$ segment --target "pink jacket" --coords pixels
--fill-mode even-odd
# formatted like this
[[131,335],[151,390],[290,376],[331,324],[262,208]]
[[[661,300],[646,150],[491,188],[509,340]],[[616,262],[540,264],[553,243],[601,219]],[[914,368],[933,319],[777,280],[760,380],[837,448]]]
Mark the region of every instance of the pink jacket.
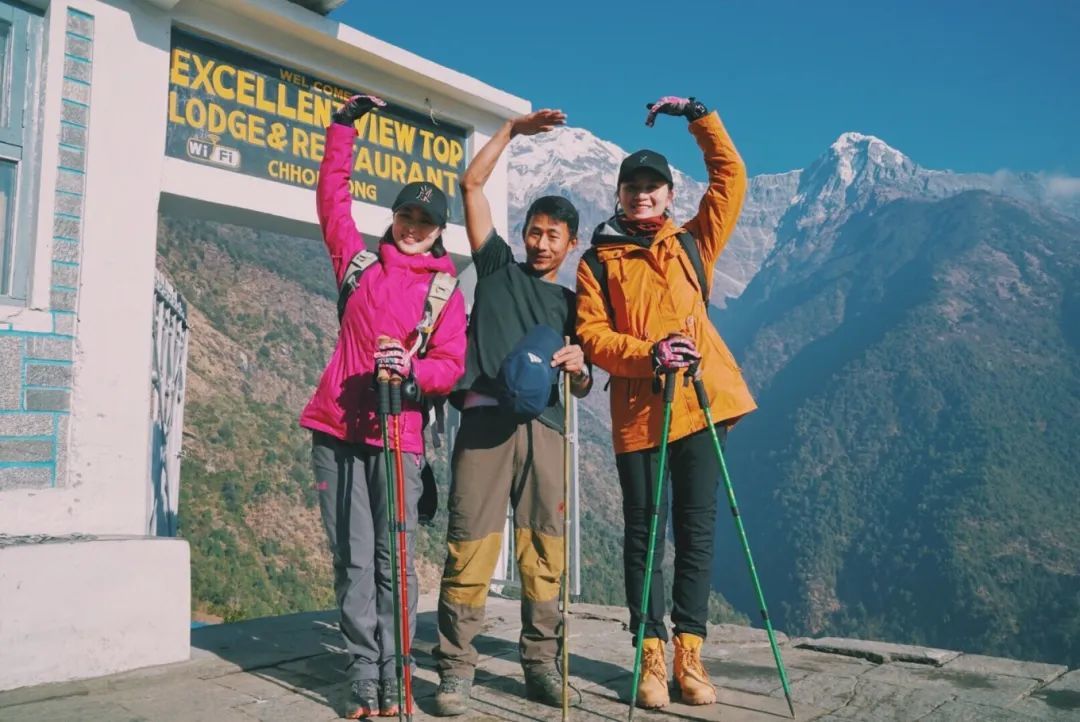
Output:
[[[345,309],[337,343],[315,393],[300,416],[301,427],[324,432],[345,441],[383,446],[377,410],[377,391],[373,388],[374,354],[380,334],[401,340],[408,349],[415,338],[415,327],[422,315],[433,271],[455,272],[450,256],[404,255],[391,243],[379,244],[379,261],[365,270]],[[352,256],[366,246],[352,218],[349,182],[356,130],[334,123],[328,128],[325,152],[317,188],[317,211],[338,284]],[[447,395],[463,372],[466,347],[466,323],[464,298],[458,289],[447,303],[431,337],[424,358],[413,358],[412,367],[415,380],[425,395]],[[423,419],[421,406],[405,401],[400,423],[402,451],[423,453]]]

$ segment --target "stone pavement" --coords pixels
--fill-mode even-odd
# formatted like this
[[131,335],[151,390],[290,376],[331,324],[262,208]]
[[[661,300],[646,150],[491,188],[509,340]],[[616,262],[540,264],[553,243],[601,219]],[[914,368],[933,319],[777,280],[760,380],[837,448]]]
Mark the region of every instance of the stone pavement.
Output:
[[[87,681],[47,685],[0,693],[0,720],[6,722],[232,721],[297,722],[334,720],[343,659],[334,614],[322,611],[193,629],[191,661]],[[997,722],[1007,720],[1080,720],[1080,670],[916,647],[842,639],[790,639],[779,635],[799,720],[850,721]],[[711,628],[704,655],[706,667],[721,690],[719,705],[695,708],[674,703],[662,712],[638,712],[638,719],[724,720],[728,722],[777,722],[789,717],[764,631],[722,624]],[[571,607],[572,720],[624,720],[632,659],[625,610],[581,604]],[[558,720],[561,712],[524,701],[524,685],[517,659],[518,603],[493,597],[489,602],[488,622],[478,643],[482,664],[476,680],[474,713],[460,720]],[[418,720],[429,720],[437,679],[430,654],[435,636],[434,597],[421,598],[415,689]]]

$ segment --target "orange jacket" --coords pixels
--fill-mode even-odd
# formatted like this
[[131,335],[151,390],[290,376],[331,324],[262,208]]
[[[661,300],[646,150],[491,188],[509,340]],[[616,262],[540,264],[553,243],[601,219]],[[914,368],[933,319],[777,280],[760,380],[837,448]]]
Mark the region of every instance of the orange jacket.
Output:
[[[611,225],[602,224],[592,239],[600,261],[606,264],[609,295],[615,319],[610,319],[599,283],[584,261],[577,270],[577,332],[588,359],[611,374],[610,402],[614,451],[624,453],[659,446],[664,402],[653,390],[652,345],[673,332],[693,338],[702,356],[701,370],[714,422],[731,422],[757,408],[734,359],[709,318],[696,275],[676,236],[685,229],[696,239],[710,285],[715,265],[733,229],[741,207],[747,184],[745,167],[715,111],[688,126],[703,152],[710,182],[696,216],[681,227],[669,218],[647,248],[628,239],[621,243],[614,228],[615,242],[603,242],[605,232],[612,233]],[[673,441],[705,428],[706,424],[692,385],[685,386],[679,376],[668,440]]]

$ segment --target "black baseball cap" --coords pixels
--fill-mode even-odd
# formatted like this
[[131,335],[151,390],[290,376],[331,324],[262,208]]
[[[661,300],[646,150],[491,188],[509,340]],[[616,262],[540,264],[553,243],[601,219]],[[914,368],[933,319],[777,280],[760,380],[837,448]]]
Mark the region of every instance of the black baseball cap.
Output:
[[651,170],[659,175],[669,184],[673,184],[673,176],[667,160],[661,153],[647,149],[637,151],[625,158],[620,167],[617,184],[621,184],[634,172],[641,169]]
[[435,184],[424,182],[414,182],[405,185],[399,193],[391,208],[392,213],[406,206],[416,206],[428,214],[438,226],[442,227],[446,225],[448,216],[448,207],[446,195]]

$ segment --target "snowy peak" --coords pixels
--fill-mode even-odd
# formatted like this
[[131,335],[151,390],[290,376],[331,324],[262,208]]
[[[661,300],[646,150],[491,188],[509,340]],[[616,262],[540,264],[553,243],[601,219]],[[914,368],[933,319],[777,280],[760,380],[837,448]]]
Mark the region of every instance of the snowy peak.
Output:
[[845,132],[830,145],[829,149],[812,164],[803,176],[804,186],[800,189],[803,198],[845,190],[854,185],[907,183],[918,171],[918,166],[902,153],[875,136],[854,132]]
[[841,135],[830,147],[830,155],[835,158],[836,172],[842,182],[848,185],[855,181],[857,175],[861,172],[865,175],[874,169],[913,170],[915,166],[907,157],[877,137],[854,132],[849,132]]
[[604,159],[617,164],[623,156],[623,151],[616,144],[602,140],[583,128],[566,126],[533,136],[520,136],[512,141],[509,148],[510,157],[513,164],[534,165],[542,161],[550,161],[576,163],[589,158]]
[[847,132],[840,135],[819,158],[801,174],[798,190],[779,230],[779,242],[842,224],[852,213],[901,197],[917,196],[926,192],[926,172],[902,153],[877,137],[857,132]]
[[830,147],[830,151],[839,156],[849,157],[856,154],[863,154],[872,158],[877,162],[890,162],[894,164],[900,163],[906,156],[876,136],[850,131],[840,135]]

